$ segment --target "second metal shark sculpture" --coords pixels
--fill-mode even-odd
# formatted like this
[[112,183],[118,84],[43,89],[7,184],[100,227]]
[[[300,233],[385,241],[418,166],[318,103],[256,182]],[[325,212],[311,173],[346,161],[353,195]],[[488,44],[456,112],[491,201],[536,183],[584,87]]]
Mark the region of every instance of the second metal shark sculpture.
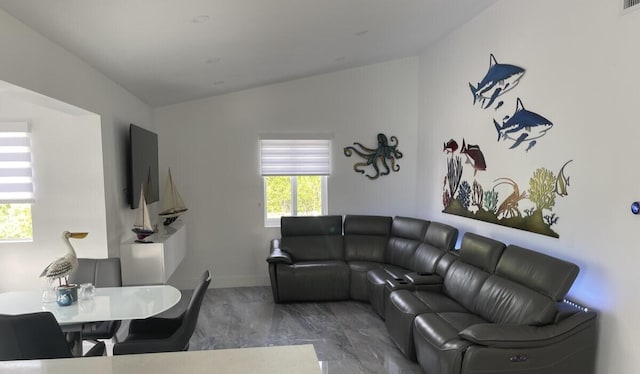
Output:
[[496,63],[497,62],[493,54],[490,54],[490,67],[483,79],[478,84],[476,88],[469,82],[469,86],[474,97],[474,105],[479,100],[483,105],[483,109],[489,108],[499,96],[514,88],[525,73],[525,69],[514,65]]
[[539,114],[529,111],[525,109],[520,98],[518,98],[515,111],[511,117],[505,119],[501,126],[494,118],[494,125],[498,134],[498,141],[501,139],[509,139],[515,142],[509,149],[517,148],[522,142],[529,142],[526,152],[536,144],[536,140],[544,136],[548,130],[552,128],[553,123]]

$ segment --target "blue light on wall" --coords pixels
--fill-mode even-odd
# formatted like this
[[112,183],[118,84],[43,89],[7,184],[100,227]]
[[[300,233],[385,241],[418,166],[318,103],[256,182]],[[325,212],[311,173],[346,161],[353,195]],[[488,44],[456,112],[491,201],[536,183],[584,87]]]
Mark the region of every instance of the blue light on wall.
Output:
[[632,214],[636,215],[640,213],[640,202],[636,201],[631,204],[631,210]]

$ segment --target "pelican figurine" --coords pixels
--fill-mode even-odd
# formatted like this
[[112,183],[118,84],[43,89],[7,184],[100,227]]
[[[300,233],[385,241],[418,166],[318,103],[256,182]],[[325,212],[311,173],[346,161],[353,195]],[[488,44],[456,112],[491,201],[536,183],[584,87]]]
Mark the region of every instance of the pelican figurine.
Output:
[[69,240],[70,238],[79,239],[85,238],[88,234],[87,232],[82,232],[72,233],[68,231],[63,231],[63,238],[68,248],[68,252],[66,255],[55,260],[46,267],[40,275],[40,277],[45,277],[51,282],[57,278],[60,286],[62,285],[61,278],[65,278],[65,285],[68,285],[68,276],[77,269],[78,265],[77,255]]

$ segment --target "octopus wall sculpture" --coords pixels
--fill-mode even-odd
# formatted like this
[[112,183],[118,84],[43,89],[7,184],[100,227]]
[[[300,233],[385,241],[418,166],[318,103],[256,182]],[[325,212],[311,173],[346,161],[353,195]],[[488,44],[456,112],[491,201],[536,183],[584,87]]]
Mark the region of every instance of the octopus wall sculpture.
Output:
[[[358,173],[364,174],[368,178],[372,180],[382,176],[390,174],[391,169],[395,172],[400,171],[400,166],[396,164],[396,160],[402,158],[403,154],[397,149],[398,145],[398,140],[395,136],[391,136],[390,141],[396,144],[390,144],[386,135],[381,133],[377,135],[378,144],[376,149],[366,147],[357,142],[352,143],[355,146],[348,146],[344,148],[344,152],[345,156],[350,157],[354,153],[366,160],[365,162],[359,162],[354,165],[353,169]],[[366,174],[364,168],[371,166],[376,173]],[[381,172],[380,167],[384,168]]]

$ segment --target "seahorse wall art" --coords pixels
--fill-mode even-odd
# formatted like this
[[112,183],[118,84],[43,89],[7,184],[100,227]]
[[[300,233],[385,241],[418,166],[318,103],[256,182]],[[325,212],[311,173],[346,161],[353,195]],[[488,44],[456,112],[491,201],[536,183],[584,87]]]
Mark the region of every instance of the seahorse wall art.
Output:
[[[354,153],[364,159],[364,162],[359,162],[354,164],[353,169],[358,173],[364,174],[368,179],[373,180],[381,176],[389,175],[391,171],[398,172],[400,169],[400,165],[396,164],[396,160],[402,158],[403,154],[397,149],[398,145],[398,139],[394,136],[390,136],[391,145],[386,135],[379,133],[377,136],[377,148],[369,148],[364,146],[360,143],[354,141],[353,146],[348,146],[344,148],[344,155],[350,158]],[[373,172],[366,174],[364,168],[373,168]],[[380,167],[384,168],[381,172]]]
[[498,98],[516,87],[525,73],[525,69],[514,65],[498,63],[494,55],[490,53],[490,65],[486,74],[476,86],[469,84],[473,98],[473,104],[480,103],[483,110],[490,108],[495,104],[495,116],[492,122],[498,134],[498,140],[511,140],[510,150],[519,147],[522,143],[526,143],[525,153],[531,150],[536,144],[538,139],[542,138],[553,125],[551,121],[539,114],[525,109],[521,98],[517,97],[515,103],[515,111],[511,113],[497,112],[506,103],[502,100],[495,103]]
[[[528,181],[528,189],[523,190],[522,185],[509,177],[494,178],[491,183],[483,186],[476,178],[477,172],[486,170],[484,156],[477,145],[467,145],[463,138],[463,146],[458,153],[458,143],[452,139],[444,143],[443,151],[447,156],[447,174],[444,178],[443,189],[443,212],[558,238],[558,234],[551,227],[558,223],[559,217],[552,213],[557,197],[562,198],[568,196],[569,177],[566,176],[566,166],[574,160],[566,161],[560,168],[557,174],[543,167],[536,169]],[[462,179],[465,164],[474,169],[472,182]],[[466,163],[462,163],[462,154],[466,155]]]

